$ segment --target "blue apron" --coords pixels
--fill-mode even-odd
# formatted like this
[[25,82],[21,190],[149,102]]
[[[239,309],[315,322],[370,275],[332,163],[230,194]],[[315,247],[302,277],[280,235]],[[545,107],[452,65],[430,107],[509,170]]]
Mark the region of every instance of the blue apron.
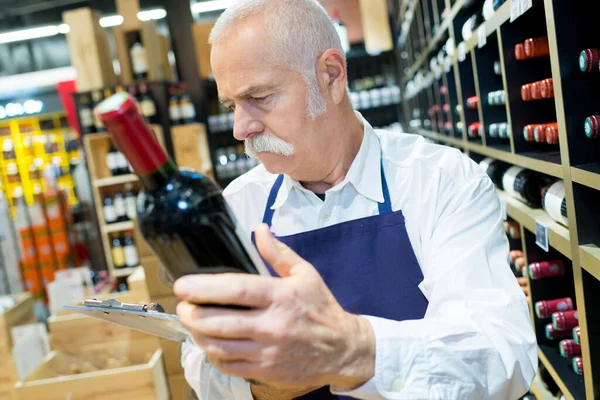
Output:
[[[404,217],[401,211],[393,212],[388,187],[381,162],[381,182],[384,199],[384,203],[378,203],[379,215],[362,218],[337,224],[328,227],[276,238],[287,245],[316,268],[339,303],[346,311],[354,314],[374,316],[398,321],[420,319],[424,317],[428,303],[418,286],[423,280],[423,275],[413,250],[406,230]],[[271,208],[284,179],[284,175],[279,175],[270,192],[262,221],[271,227],[274,212]],[[332,395],[327,386],[298,398],[304,400],[349,399],[348,397]],[[271,275],[278,276],[271,267],[267,265]]]

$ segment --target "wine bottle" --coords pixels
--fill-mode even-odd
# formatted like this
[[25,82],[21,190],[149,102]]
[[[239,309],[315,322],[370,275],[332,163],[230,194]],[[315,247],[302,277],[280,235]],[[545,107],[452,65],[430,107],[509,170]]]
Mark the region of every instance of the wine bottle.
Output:
[[535,207],[539,207],[541,203],[541,190],[546,179],[536,172],[517,166],[511,166],[505,173],[503,177],[503,187],[507,194]]
[[171,125],[179,125],[181,122],[181,118],[179,104],[179,97],[176,89],[174,85],[169,86],[169,96],[170,94],[169,103],[169,113]]
[[141,112],[151,125],[152,124],[157,123],[157,113],[155,103],[154,101],[148,92],[147,88],[146,83],[142,82],[139,86],[139,99],[138,101]]
[[130,49],[130,56],[132,67],[133,72],[136,79],[146,79],[148,76],[148,64],[147,60],[146,51],[144,47],[141,43],[141,38],[138,36],[135,41],[132,45]]
[[573,339],[577,344],[581,344],[580,332],[580,328],[581,327],[577,326],[572,329],[572,335]]
[[107,167],[112,175],[115,176],[119,174],[120,173],[119,168],[119,160],[117,159],[118,155],[118,151],[115,146],[114,143],[111,142],[110,146],[106,154],[105,158]]
[[510,165],[501,161],[493,159],[488,157],[483,160],[479,163],[480,167],[483,168],[486,173],[490,178],[496,187],[503,189],[503,178],[504,174]]
[[586,49],[581,52],[579,58],[579,67],[582,72],[599,72],[600,49],[594,48]]
[[139,255],[134,241],[131,233],[126,232],[124,236],[123,244],[124,248],[124,253],[125,263],[127,267],[135,267],[139,265]]
[[549,215],[552,219],[566,226],[568,226],[565,189],[563,180],[558,180],[547,188],[543,193],[542,198],[542,207]]
[[585,133],[588,138],[593,139],[600,139],[600,115],[594,115],[586,118],[584,126]]
[[523,43],[525,55],[527,58],[531,58],[544,57],[549,56],[549,48],[548,37],[541,37],[537,38],[532,38],[525,40],[524,45]]
[[583,370],[584,372],[583,366],[583,362],[581,356],[577,356],[572,358],[572,367],[575,373],[579,375],[583,375]]
[[534,307],[537,318],[549,318],[555,312],[560,311],[564,311],[573,310],[573,304],[572,299],[567,297],[558,299],[550,300],[539,301],[535,303]]
[[131,184],[127,184],[125,187],[126,192],[125,197],[125,206],[128,219],[132,221],[136,219],[137,215],[137,199],[135,193],[133,192],[133,188]]
[[103,212],[106,225],[107,224],[115,223],[118,220],[114,205],[113,199],[110,197],[106,197],[104,200],[103,208]]
[[176,279],[186,274],[232,272],[269,275],[265,265],[250,240],[250,235],[242,230],[224,199],[220,188],[206,176],[186,170],[181,172],[160,145],[154,133],[137,109],[133,98],[125,93],[119,93],[101,103],[96,110],[121,151],[125,154],[142,185],[138,201],[138,222],[142,234],[167,270],[171,278]]
[[555,329],[564,330],[571,330],[575,327],[579,325],[578,316],[578,310],[571,310],[569,311],[565,311],[563,312],[559,311],[552,314],[552,324]]
[[180,85],[180,92],[181,94],[179,98],[179,109],[180,107],[179,113],[181,120],[183,124],[189,124],[195,122],[196,116],[194,105],[192,103],[189,95],[185,88],[185,86],[182,82]]
[[347,53],[350,51],[350,45],[347,27],[343,24],[340,18],[340,14],[338,10],[334,9],[331,16],[332,21],[340,39],[344,52]]
[[577,344],[574,340],[570,339],[565,339],[559,342],[559,346],[560,352],[563,357],[572,357],[581,355],[581,345]]
[[112,242],[112,247],[111,252],[113,263],[114,268],[125,268],[126,266],[124,250],[121,239],[117,236],[114,236]]
[[558,330],[553,327],[552,323],[548,323],[550,324],[545,325],[545,336],[550,340],[556,340],[570,338],[572,333],[568,330]]
[[113,200],[114,204],[114,208],[118,223],[119,222],[123,222],[128,220],[127,212],[126,210],[125,201],[122,193],[120,192],[116,192]]
[[92,107],[92,101],[90,98],[89,94],[85,93],[79,96],[79,120],[81,132],[82,134],[86,134],[94,132],[94,117]]

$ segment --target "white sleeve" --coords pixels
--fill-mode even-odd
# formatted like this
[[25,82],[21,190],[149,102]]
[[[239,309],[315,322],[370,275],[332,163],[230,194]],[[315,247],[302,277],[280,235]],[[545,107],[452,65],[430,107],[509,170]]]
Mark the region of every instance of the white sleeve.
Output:
[[223,374],[211,365],[206,358],[204,351],[197,346],[189,337],[182,345],[182,356],[181,360],[187,382],[196,393],[200,400],[253,400],[250,388],[250,384],[241,378],[228,376]]
[[508,400],[517,399],[525,393],[533,380],[537,367],[537,348],[527,303],[507,263],[508,242],[502,228],[501,206],[492,184],[487,177],[446,190],[453,200],[444,201],[444,194],[439,197],[443,203],[436,206],[442,209],[422,256],[423,282],[419,285],[429,302],[425,318],[420,320],[395,321],[366,316],[374,329],[376,340],[376,364],[374,377],[364,385],[352,391],[334,393],[361,399],[439,399],[448,400],[487,399]]

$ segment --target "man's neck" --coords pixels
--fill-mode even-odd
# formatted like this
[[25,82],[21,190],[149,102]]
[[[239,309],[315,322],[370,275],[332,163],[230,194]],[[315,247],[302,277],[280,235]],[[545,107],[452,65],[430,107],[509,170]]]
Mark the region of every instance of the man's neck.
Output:
[[345,178],[360,149],[364,135],[364,127],[362,122],[352,110],[350,115],[346,116],[338,120],[347,122],[339,127],[340,131],[336,138],[339,140],[340,145],[334,147],[339,150],[330,152],[331,157],[323,157],[324,163],[320,169],[323,171],[318,179],[309,181],[301,181],[301,184],[307,189],[318,194],[323,194],[329,189],[342,182]]

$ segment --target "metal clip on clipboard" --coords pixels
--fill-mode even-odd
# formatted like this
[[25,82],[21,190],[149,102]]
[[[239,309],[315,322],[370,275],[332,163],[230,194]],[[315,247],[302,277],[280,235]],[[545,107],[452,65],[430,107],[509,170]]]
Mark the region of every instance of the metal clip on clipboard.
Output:
[[180,323],[176,315],[165,313],[163,307],[156,303],[144,304],[124,303],[115,299],[101,300],[84,300],[83,306],[64,306],[64,308],[88,316],[100,319],[132,329],[178,342],[184,342],[190,335],[189,331]]

